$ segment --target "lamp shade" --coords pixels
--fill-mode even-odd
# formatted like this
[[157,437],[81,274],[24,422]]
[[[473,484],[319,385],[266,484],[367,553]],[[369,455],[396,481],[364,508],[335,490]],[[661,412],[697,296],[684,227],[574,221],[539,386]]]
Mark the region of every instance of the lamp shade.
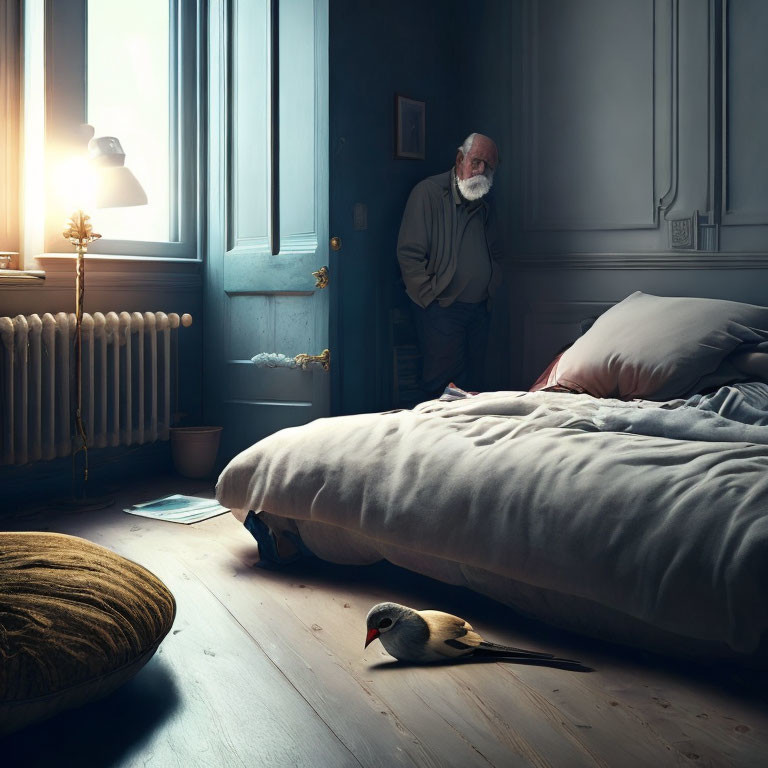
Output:
[[90,163],[94,171],[94,202],[96,207],[101,208],[127,207],[145,205],[148,201],[144,189],[131,171],[124,165],[125,155],[118,139],[114,137],[99,137],[90,140],[88,147]]
[[130,169],[123,166],[99,169],[96,175],[95,204],[97,208],[109,208],[139,206],[147,204],[147,197],[142,187]]

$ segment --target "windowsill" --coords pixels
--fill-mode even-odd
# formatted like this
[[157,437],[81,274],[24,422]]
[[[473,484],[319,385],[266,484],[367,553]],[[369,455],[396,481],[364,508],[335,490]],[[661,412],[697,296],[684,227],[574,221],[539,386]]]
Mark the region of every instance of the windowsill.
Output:
[[28,287],[32,285],[43,285],[46,277],[45,271],[41,270],[0,269],[0,287],[24,286]]
[[[197,258],[175,257],[147,256],[143,256],[112,254],[106,254],[86,253],[85,258],[87,263],[102,262],[140,262],[145,265],[156,263],[172,263],[198,265],[202,263],[201,259]],[[77,256],[76,253],[65,253],[51,252],[41,254],[35,257],[35,260],[41,263],[61,261],[75,260]]]
[[[200,291],[202,287],[202,261],[197,259],[85,254],[86,281],[89,289],[99,289],[140,292],[149,291]],[[16,270],[0,269],[0,289],[45,287],[48,290],[69,290],[74,283],[76,263],[76,253],[46,253],[35,257],[31,264],[38,269]]]

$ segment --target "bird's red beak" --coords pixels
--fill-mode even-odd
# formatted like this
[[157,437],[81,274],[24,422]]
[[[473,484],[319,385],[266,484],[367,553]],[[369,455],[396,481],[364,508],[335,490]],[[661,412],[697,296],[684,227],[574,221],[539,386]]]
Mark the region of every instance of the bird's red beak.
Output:
[[380,632],[377,628],[372,628],[367,631],[365,646],[366,647],[375,639],[380,636]]

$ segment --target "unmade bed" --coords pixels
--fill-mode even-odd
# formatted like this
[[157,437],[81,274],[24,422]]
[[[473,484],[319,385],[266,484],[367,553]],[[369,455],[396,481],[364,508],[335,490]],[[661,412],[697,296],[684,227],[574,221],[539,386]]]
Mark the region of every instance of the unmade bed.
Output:
[[[541,392],[488,392],[431,401],[409,410],[328,418],[273,434],[235,457],[220,476],[216,495],[255,534],[265,557],[280,559],[281,539],[328,561],[365,565],[382,559],[449,583],[469,587],[539,619],[592,636],[693,656],[733,657],[763,665],[768,657],[768,384],[747,372],[757,358],[760,367],[768,334],[768,310],[730,302],[696,305],[707,316],[722,308],[748,314],[709,323],[697,323],[690,357],[674,338],[652,345],[653,366],[608,348],[626,343],[616,329],[667,302],[684,301],[676,316],[684,319],[690,301],[633,295],[607,313],[554,364]],[[586,364],[592,346],[599,349],[600,370]],[[688,328],[681,344],[691,347]]]

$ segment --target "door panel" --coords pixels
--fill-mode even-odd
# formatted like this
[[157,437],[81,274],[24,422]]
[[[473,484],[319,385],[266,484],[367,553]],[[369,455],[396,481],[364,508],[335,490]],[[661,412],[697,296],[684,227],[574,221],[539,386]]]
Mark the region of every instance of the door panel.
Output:
[[259,294],[228,294],[230,309],[230,359],[249,359],[255,354],[279,350],[285,355],[294,356],[311,348],[314,343],[315,331],[313,324],[315,308],[314,297],[310,292],[287,294],[275,292]]
[[[316,167],[316,137],[320,124],[317,119],[319,115],[316,105],[316,89],[320,88],[327,94],[327,73],[321,81],[311,74],[316,71],[316,24],[311,23],[313,18],[318,22],[314,0],[283,0],[280,9],[280,108],[280,189],[281,237],[290,249],[317,237],[317,208],[313,204],[315,181],[312,169]],[[320,154],[327,155],[327,105],[322,129],[326,139]],[[323,24],[327,30],[327,12]],[[324,54],[327,61],[327,45]]]
[[269,2],[265,0],[232,0],[231,5],[231,18],[227,19],[228,38],[225,42],[230,45],[230,59],[226,75],[229,86],[228,122],[229,156],[226,160],[230,171],[230,185],[228,205],[230,228],[229,248],[267,247],[270,180],[268,173],[270,94],[269,84],[270,62],[270,41]]
[[[327,0],[292,0],[280,6],[279,179],[270,178],[270,3],[265,0],[212,2],[209,113],[210,136],[209,245],[206,286],[207,292],[206,398],[208,415],[224,426],[221,456],[225,460],[267,434],[329,414],[329,374],[317,365],[308,369],[258,368],[249,360],[263,351],[293,357],[302,353],[319,356],[328,345],[328,291],[316,288],[313,273],[327,262],[328,189]],[[273,183],[279,191],[280,252],[273,254],[270,247],[271,191]],[[215,39],[228,48],[223,56],[216,50]]]

